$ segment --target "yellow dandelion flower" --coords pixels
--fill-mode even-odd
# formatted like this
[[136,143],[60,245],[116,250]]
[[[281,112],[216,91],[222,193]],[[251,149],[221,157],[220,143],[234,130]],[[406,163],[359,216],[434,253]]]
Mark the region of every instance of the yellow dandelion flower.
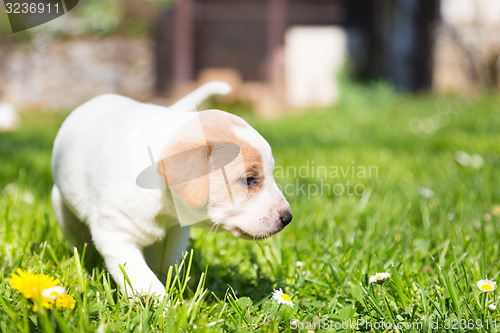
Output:
[[491,292],[495,290],[496,288],[496,283],[495,281],[487,280],[481,280],[477,282],[477,284],[478,288],[483,292]]
[[34,311],[38,310],[37,304],[39,303],[46,308],[51,308],[54,302],[54,298],[46,297],[41,293],[45,290],[54,287],[61,282],[60,280],[43,274],[34,274],[22,270],[18,268],[17,271],[17,276],[15,273],[11,273],[11,277],[8,281],[12,289],[15,289],[22,293],[25,297],[32,300],[35,304]]
[[38,312],[39,306],[40,303],[42,307],[47,309],[51,309],[53,306],[55,301],[53,299],[44,297],[43,296],[40,298],[36,298],[32,299],[34,303],[33,310],[34,312]]
[[55,303],[57,308],[65,307],[70,309],[74,309],[75,307],[76,302],[74,298],[71,296],[67,294],[64,294],[56,298]]
[[12,289],[15,289],[19,291],[27,298],[31,299],[40,295],[43,290],[53,287],[60,283],[60,280],[43,274],[33,274],[29,272],[24,271],[18,268],[17,271],[18,276],[12,273],[11,277],[8,281]]
[[293,308],[294,305],[289,295],[283,292],[281,288],[280,289],[273,292],[272,298],[278,301],[279,304],[285,304]]
[[500,216],[500,205],[498,204],[497,204],[493,206],[492,209],[492,215],[496,216]]

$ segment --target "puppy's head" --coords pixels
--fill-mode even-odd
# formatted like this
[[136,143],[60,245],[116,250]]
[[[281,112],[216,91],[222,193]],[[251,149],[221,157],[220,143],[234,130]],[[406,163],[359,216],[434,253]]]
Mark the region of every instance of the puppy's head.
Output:
[[158,171],[163,177],[170,189],[186,204],[194,209],[205,209],[209,219],[219,227],[231,232],[234,236],[249,239],[258,239],[265,238],[280,231],[291,221],[292,217],[289,204],[277,186],[273,177],[274,163],[270,146],[260,134],[239,117],[222,111],[210,110],[196,113],[194,119],[181,128],[174,143],[167,146],[163,154],[164,157],[158,166]]

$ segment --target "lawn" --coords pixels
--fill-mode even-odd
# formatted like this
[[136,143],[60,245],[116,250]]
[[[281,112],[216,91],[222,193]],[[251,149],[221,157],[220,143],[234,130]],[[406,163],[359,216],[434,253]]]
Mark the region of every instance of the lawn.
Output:
[[[167,285],[169,297],[164,300],[128,298],[120,294],[102,265],[87,268],[84,252],[75,252],[59,230],[52,212],[49,193],[51,188],[50,155],[53,140],[64,116],[55,114],[23,114],[23,127],[17,132],[0,134],[0,268],[0,323],[2,331],[119,332],[167,331],[288,331],[292,329],[337,329],[341,331],[389,331],[397,325],[404,331],[495,331],[500,328],[499,313],[487,307],[498,303],[497,292],[482,293],[475,284],[481,279],[499,279],[500,198],[500,98],[493,95],[472,99],[461,96],[414,96],[398,95],[385,85],[348,88],[338,106],[272,120],[248,119],[272,145],[276,164],[276,178],[291,204],[294,220],[285,230],[267,240],[255,242],[236,239],[229,234],[194,230],[190,246],[193,250],[186,258],[180,275],[172,272],[172,283]],[[60,308],[33,310],[33,302],[9,286],[8,280],[18,268],[57,277],[76,301],[75,309]],[[270,296],[279,287],[291,297],[294,308],[279,304]],[[382,283],[369,283],[370,276],[378,272],[387,272],[392,275]]]

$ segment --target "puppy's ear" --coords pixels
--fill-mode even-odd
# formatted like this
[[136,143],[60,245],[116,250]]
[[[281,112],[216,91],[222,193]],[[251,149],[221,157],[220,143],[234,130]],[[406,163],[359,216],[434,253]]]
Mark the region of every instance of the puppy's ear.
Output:
[[196,142],[179,142],[169,147],[163,154],[164,158],[158,163],[157,171],[163,178],[170,189],[184,202],[190,206],[196,208],[201,208],[207,203],[209,191],[209,172],[210,168],[208,156],[209,156],[209,148],[206,142],[200,141]]

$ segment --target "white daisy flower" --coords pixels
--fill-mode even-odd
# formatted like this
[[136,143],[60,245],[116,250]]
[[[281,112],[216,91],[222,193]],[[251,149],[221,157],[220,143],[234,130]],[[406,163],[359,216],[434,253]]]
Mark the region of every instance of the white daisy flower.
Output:
[[289,295],[283,292],[281,288],[280,289],[273,292],[272,298],[278,301],[279,304],[285,304],[293,308],[294,305]]
[[296,263],[296,267],[301,268],[302,268],[304,264],[303,263],[302,261],[297,261]]
[[381,272],[383,273],[376,273],[375,275],[371,275],[369,278],[369,283],[382,283],[387,279],[391,277],[391,274],[386,272]]
[[455,154],[455,160],[460,164],[464,166],[469,166],[470,156],[470,155],[465,152],[461,151],[457,151]]
[[466,166],[471,167],[475,169],[479,169],[483,167],[484,163],[484,159],[481,155],[477,154],[474,154],[470,155],[462,151],[458,151],[455,155],[455,158],[458,163],[464,166]]
[[477,286],[481,291],[486,292],[491,292],[495,290],[496,288],[496,282],[494,281],[489,280],[485,279],[487,280],[481,280],[477,282]]
[[500,216],[500,205],[497,204],[492,207],[492,211],[491,211],[494,216]]
[[55,300],[58,297],[64,294],[65,292],[65,288],[61,286],[55,286],[46,289],[41,292],[42,296]]
[[489,303],[488,308],[491,312],[494,312],[496,309],[496,305],[494,304],[490,304]]
[[472,168],[477,169],[481,169],[484,164],[484,160],[482,156],[478,154],[471,155],[469,163]]
[[28,204],[32,204],[34,200],[34,196],[31,192],[27,191],[24,195],[24,202]]
[[419,188],[419,193],[421,196],[429,199],[433,197],[434,195],[434,191],[428,188],[422,187]]

